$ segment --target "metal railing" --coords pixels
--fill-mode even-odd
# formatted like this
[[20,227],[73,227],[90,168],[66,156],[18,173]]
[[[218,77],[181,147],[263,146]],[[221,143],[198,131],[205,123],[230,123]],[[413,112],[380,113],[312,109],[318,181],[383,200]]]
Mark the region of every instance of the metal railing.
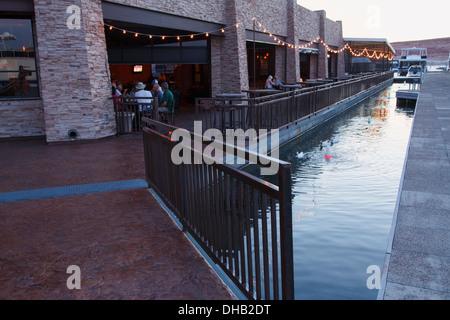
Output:
[[278,129],[293,122],[313,115],[327,108],[336,103],[344,100],[393,78],[393,71],[388,71],[363,76],[347,80],[334,82],[317,86],[259,97],[246,99],[220,98],[202,98],[196,99],[196,112],[203,125],[203,130],[214,128],[223,130],[230,129],[244,129],[253,128],[257,130],[262,129]]
[[[292,223],[291,184],[290,164],[282,161],[261,155],[256,155],[248,151],[227,145],[226,152],[233,150],[234,156],[243,155],[248,160],[253,156],[257,156],[265,165],[269,161],[276,161],[278,165],[277,179],[278,186],[236,168],[232,164],[221,163],[197,150],[184,140],[183,157],[190,156],[191,164],[184,162],[176,165],[172,158],[172,152],[179,143],[171,139],[171,134],[178,128],[145,118],[143,122],[147,125],[143,130],[146,176],[149,187],[153,189],[180,221],[185,231],[190,233],[197,242],[209,256],[228,276],[247,298],[261,300],[294,299]],[[190,141],[201,138],[189,132]]]
[[[157,99],[152,99],[152,102],[146,103],[138,102],[137,98],[120,96],[121,97],[113,97],[117,131],[118,135],[137,132],[142,132],[144,125],[143,119],[148,117],[149,118],[156,119],[156,115],[158,114],[158,103]],[[138,98],[142,101],[143,98]]]

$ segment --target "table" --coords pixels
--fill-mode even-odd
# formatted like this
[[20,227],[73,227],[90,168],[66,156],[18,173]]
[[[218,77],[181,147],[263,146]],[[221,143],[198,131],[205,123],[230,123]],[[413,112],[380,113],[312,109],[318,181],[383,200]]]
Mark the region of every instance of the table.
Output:
[[279,86],[287,91],[288,90],[295,90],[303,88],[301,84],[284,84]]
[[223,94],[218,94],[217,93],[216,98],[224,98],[232,100],[233,99],[243,99],[247,98],[246,94],[242,93],[221,93]]
[[[227,128],[233,128],[236,119],[234,113],[235,109],[233,105],[235,106],[242,105],[240,99],[247,99],[247,95],[244,93],[223,93],[221,94],[217,94],[215,98],[224,99],[225,107],[221,108],[222,120],[222,130],[225,130]],[[239,103],[233,104],[233,100]],[[244,111],[247,112],[247,110]]]
[[271,94],[275,94],[283,92],[282,90],[272,89],[257,89],[253,90],[244,90],[244,92],[247,92],[250,98],[256,98],[262,96]]

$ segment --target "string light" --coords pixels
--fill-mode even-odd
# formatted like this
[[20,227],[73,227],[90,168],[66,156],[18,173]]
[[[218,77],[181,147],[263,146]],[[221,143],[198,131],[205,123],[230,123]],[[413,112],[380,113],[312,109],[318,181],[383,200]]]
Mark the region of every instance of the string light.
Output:
[[[293,44],[291,43],[287,43],[279,39],[271,33],[255,18],[252,19],[259,28],[262,28],[262,32],[269,35],[269,37],[279,44],[286,45],[290,48],[295,49],[302,49],[310,47],[315,43],[319,43],[327,49],[327,52],[337,54],[341,53],[347,49],[353,56],[359,57],[363,56],[367,57],[371,59],[375,59],[379,60],[385,58],[392,62],[393,58],[393,53],[389,52],[390,53],[378,52],[375,50],[371,50],[367,48],[361,49],[357,51],[351,48],[349,44],[345,44],[341,49],[337,50],[330,48],[328,44],[319,36],[313,40],[306,44],[300,45]],[[368,52],[371,51],[372,55]]]
[[186,37],[193,39],[198,36],[204,36],[208,37],[212,34],[225,34],[226,30],[232,28],[239,28],[239,23],[229,26],[224,27],[219,29],[195,34],[185,35],[176,35],[172,36],[166,35],[155,35],[135,32],[116,27],[105,23],[105,26],[109,28],[109,30],[113,30],[115,29],[120,31],[124,34],[131,33],[135,35],[135,37],[144,36],[148,37],[149,39],[156,38],[160,38],[163,40],[170,38],[176,38],[178,41]]
[[[275,42],[283,46],[296,50],[311,47],[314,43],[319,43],[326,48],[327,52],[337,54],[341,53],[347,49],[354,57],[366,57],[379,60],[384,58],[393,61],[393,53],[380,52],[366,48],[362,49],[353,49],[349,44],[345,44],[341,49],[337,50],[333,49],[319,36],[308,43],[301,45],[291,44],[279,39],[270,32],[255,18],[252,18],[256,26],[261,29],[262,32],[269,35]],[[105,26],[109,27],[109,31],[115,29],[122,31],[123,34],[130,33],[134,33],[135,37],[146,36],[151,39],[154,37],[158,37],[164,40],[167,38],[176,38],[179,42],[183,37],[188,37],[192,39],[197,36],[204,36],[209,37],[210,34],[219,33],[225,34],[226,29],[233,28],[240,28],[240,23],[239,23],[216,30],[200,33],[188,35],[177,35],[173,36],[161,35],[154,35],[134,32],[119,28],[105,23]]]

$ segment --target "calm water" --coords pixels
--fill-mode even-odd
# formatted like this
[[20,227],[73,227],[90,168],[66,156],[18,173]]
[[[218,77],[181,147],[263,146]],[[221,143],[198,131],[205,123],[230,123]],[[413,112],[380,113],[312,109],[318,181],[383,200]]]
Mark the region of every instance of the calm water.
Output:
[[[366,280],[370,275],[366,273],[368,266],[376,265],[382,268],[384,260],[413,118],[413,111],[409,109],[401,110],[396,108],[395,92],[403,86],[394,84],[375,96],[284,146],[280,149],[280,158],[292,164],[294,260],[296,299],[376,299],[379,290],[369,290],[366,285]],[[331,138],[338,142],[330,146],[332,158],[328,161],[325,156],[326,147],[321,148],[321,143],[328,142]],[[379,105],[382,101],[387,105],[386,112],[381,113]],[[305,156],[301,160],[297,154],[303,152]]]

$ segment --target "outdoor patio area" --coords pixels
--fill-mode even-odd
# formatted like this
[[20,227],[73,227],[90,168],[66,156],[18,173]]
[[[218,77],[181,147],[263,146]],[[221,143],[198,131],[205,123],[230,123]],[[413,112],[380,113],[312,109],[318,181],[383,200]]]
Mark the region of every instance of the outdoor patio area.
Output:
[[[167,214],[147,188],[144,178],[144,161],[142,136],[138,134],[110,138],[89,142],[56,144],[50,145],[39,139],[0,142],[0,212],[2,220],[0,227],[0,299],[203,299],[234,299],[233,295]],[[66,281],[72,275],[65,272],[70,265],[79,265],[81,273],[81,290],[67,288]]]

